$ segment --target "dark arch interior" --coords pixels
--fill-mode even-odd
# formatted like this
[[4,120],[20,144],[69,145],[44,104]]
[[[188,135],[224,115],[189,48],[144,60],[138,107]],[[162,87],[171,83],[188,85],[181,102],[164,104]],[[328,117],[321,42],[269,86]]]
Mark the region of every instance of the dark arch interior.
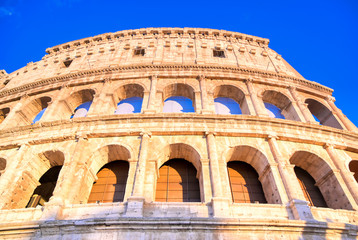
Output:
[[349,167],[350,171],[354,173],[354,177],[357,182],[358,182],[358,161],[356,160],[354,160],[349,163]]
[[200,202],[200,191],[199,182],[196,176],[197,172],[194,166],[189,162],[184,159],[171,159],[162,165],[159,171],[159,176],[157,181],[156,196],[156,201],[161,202]]
[[88,203],[104,202],[102,203],[111,202],[122,202],[124,199],[125,192],[128,175],[129,168],[129,164],[127,161],[117,160],[118,161],[113,161],[105,165],[101,168],[97,174],[98,180],[94,182],[88,201]]
[[316,182],[315,181],[309,173],[301,168],[296,166],[294,169],[296,175],[300,184],[302,190],[306,199],[309,203],[311,206],[322,207],[328,207],[327,204],[324,199],[322,194],[317,186],[315,186]]
[[6,118],[10,111],[10,108],[4,108],[0,110],[0,123]]
[[35,207],[39,205],[43,206],[45,202],[48,202],[54,191],[60,171],[62,167],[63,166],[57,166],[50,168],[39,180],[40,184],[34,191],[27,206],[28,207]]
[[238,203],[267,203],[260,181],[258,179],[259,176],[253,167],[246,163],[238,161],[232,161],[227,164],[227,166],[233,202]]

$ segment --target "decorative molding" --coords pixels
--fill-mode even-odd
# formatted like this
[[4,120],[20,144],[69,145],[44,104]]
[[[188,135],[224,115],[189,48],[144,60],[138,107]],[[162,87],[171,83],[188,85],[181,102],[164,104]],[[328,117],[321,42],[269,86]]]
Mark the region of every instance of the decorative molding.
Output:
[[[200,71],[207,70],[217,70],[225,73],[225,71],[237,73],[258,74],[265,78],[267,77],[276,78],[281,81],[286,85],[293,83],[297,85],[301,85],[307,87],[330,94],[332,94],[333,90],[320,84],[312,82],[308,80],[294,77],[283,74],[279,74],[271,72],[268,72],[261,70],[245,68],[230,66],[204,65],[149,65],[142,65],[120,66],[86,70],[43,79],[17,87],[6,89],[0,92],[0,98],[9,96],[15,94],[34,89],[57,83],[65,83],[60,86],[68,85],[64,82],[76,78],[87,77],[93,75],[106,74],[110,73],[111,74],[121,72],[136,70],[143,70],[145,69],[149,71],[157,70],[173,70],[184,71],[189,70],[188,74],[196,76],[198,75],[190,71],[196,70]],[[205,76],[211,78],[217,78],[218,74],[213,74],[213,77]],[[255,77],[255,81],[266,82]],[[245,80],[248,81],[252,81],[251,78]],[[92,83],[95,81],[88,81],[88,83]],[[52,85],[49,89],[53,89]]]

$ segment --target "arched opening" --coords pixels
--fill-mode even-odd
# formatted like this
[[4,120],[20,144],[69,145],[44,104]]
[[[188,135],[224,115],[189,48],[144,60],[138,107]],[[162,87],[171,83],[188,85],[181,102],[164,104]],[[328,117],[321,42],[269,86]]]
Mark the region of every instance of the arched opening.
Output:
[[270,117],[300,121],[300,119],[296,111],[293,106],[291,101],[288,97],[281,93],[276,91],[270,90],[268,90],[263,93],[263,97],[262,98],[266,109]]
[[194,104],[195,102],[194,91],[192,87],[188,85],[179,83],[177,84],[173,84],[168,86],[164,88],[163,95],[164,99],[163,112],[170,113],[184,113],[195,112]]
[[245,98],[245,94],[238,88],[233,86],[227,85],[221,85],[223,86],[219,86],[214,89],[214,100],[215,110],[217,114],[250,114],[247,103]]
[[11,122],[13,123],[9,123],[11,127],[11,125],[22,125],[33,124],[40,120],[47,107],[49,102],[51,102],[51,98],[49,97],[42,97],[33,100],[22,108],[21,110],[17,112],[14,121]]
[[264,102],[264,105],[269,116],[269,117],[274,118],[285,119],[284,115],[281,114],[281,110],[276,106],[272,104]]
[[0,109],[0,123],[3,122],[9,113],[10,112],[10,108],[2,108],[4,109]]
[[332,127],[340,129],[344,129],[342,127],[331,111],[325,106],[321,103],[313,99],[308,99],[304,102],[306,103],[309,110],[316,120],[318,119],[320,124],[323,125]]
[[45,202],[48,202],[53,193],[54,189],[55,189],[58,177],[62,166],[57,166],[50,168],[39,180],[40,184],[34,191],[26,207],[35,207],[39,205],[43,206]]
[[184,159],[171,159],[162,165],[159,170],[159,175],[157,181],[156,193],[156,197],[155,201],[162,202],[200,202],[200,191],[199,182],[197,178],[197,171],[193,165],[189,162]]
[[62,111],[62,116],[66,118],[70,118],[85,117],[87,114],[94,98],[95,91],[92,89],[85,89],[76,92],[72,94],[64,101],[63,100],[62,109],[59,109],[59,111]]
[[242,114],[239,104],[234,100],[230,98],[220,97],[214,99],[215,109],[216,114],[227,114],[227,115],[231,114],[235,115],[240,114]]
[[140,113],[142,108],[143,99],[144,93],[144,89],[141,85],[137,84],[127,84],[118,88],[115,95],[117,99],[118,103],[115,111],[114,114],[123,114]]
[[300,185],[301,189],[302,190],[306,200],[308,201],[310,206],[323,207],[327,207],[327,205],[319,189],[315,184],[316,184],[315,180],[311,177],[309,173],[301,168],[298,167],[294,167],[294,170]]
[[[315,181],[314,185],[317,186],[323,197],[326,204],[329,208],[340,209],[345,209],[352,210],[353,208],[351,204],[339,182],[331,168],[327,162],[315,154],[310,152],[304,151],[296,151],[290,159],[290,163],[302,169],[308,173]],[[308,182],[303,182],[303,184],[308,184],[309,180],[304,180]],[[299,178],[297,178],[301,185],[302,183]],[[298,172],[302,174],[302,171]],[[296,168],[295,171],[297,173]],[[304,178],[308,179],[308,177]]]
[[74,118],[82,117],[86,117],[90,107],[92,103],[92,101],[89,101],[81,104],[75,109],[73,115],[72,113],[71,119]]
[[94,183],[87,203],[96,203],[100,202],[104,203],[109,202],[122,202],[124,198],[127,181],[129,168],[129,162],[119,160],[108,163],[101,168],[97,174],[97,179]]
[[[229,186],[225,186],[227,191],[233,195],[233,201],[242,201],[243,197],[243,193],[247,202],[250,200],[249,192],[251,192],[253,202],[257,201],[260,203],[281,204],[282,202],[281,197],[268,161],[267,157],[259,150],[251,146],[241,145],[230,149],[225,156],[227,162],[228,172],[228,180]],[[255,184],[252,184],[253,188],[247,189],[248,186],[243,183],[248,181]],[[256,189],[254,194],[250,189]],[[260,194],[258,188],[262,191]],[[238,189],[240,185],[242,189]],[[246,186],[246,190],[242,188]]]
[[168,98],[164,101],[163,112],[168,113],[186,113],[195,112],[191,99],[185,97],[179,96],[174,96]]
[[349,170],[354,173],[354,177],[357,182],[358,182],[358,161],[356,160],[352,160],[349,164]]
[[258,175],[256,171],[248,164],[243,162],[237,161],[232,161],[227,164],[228,173],[230,184],[233,202],[238,203],[267,203],[260,181],[258,179]]
[[0,176],[4,173],[6,166],[6,159],[2,158],[0,158]]
[[125,114],[140,113],[141,111],[143,99],[139,97],[132,97],[120,101],[117,105],[117,109],[115,110],[115,114]]

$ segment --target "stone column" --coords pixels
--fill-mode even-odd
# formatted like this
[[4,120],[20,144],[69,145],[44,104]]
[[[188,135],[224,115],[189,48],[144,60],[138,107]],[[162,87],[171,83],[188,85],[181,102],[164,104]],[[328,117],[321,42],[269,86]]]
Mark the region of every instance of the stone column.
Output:
[[296,88],[291,86],[288,88],[300,111],[300,112],[304,118],[305,122],[316,123],[317,123],[315,120],[307,107],[307,104],[302,103],[299,98],[297,94]]
[[5,209],[9,208],[10,203],[13,196],[13,194],[21,180],[21,175],[23,174],[23,170],[24,170],[21,166],[23,165],[24,157],[24,156],[29,149],[30,147],[31,146],[27,143],[23,143],[19,148],[17,153],[13,156],[11,160],[17,163],[9,166],[13,166],[11,169],[7,167],[5,174],[3,174],[0,178],[0,195],[1,199],[0,204],[0,209]]
[[356,126],[344,115],[340,109],[338,109],[334,103],[335,102],[335,98],[331,96],[327,96],[325,100],[326,100],[330,107],[331,107],[332,111],[338,118],[349,131],[352,131],[357,132],[358,130]]
[[138,162],[138,160],[136,159],[131,159],[127,161],[129,162],[129,168],[127,181],[125,193],[123,202],[124,201],[125,202],[132,194],[133,187],[134,183],[135,175]]
[[250,78],[245,80],[246,86],[247,84],[248,91],[250,95],[252,102],[253,105],[257,116],[264,117],[268,117],[268,114],[266,110],[262,108],[263,103],[260,103],[256,92],[254,88],[252,82],[254,81]]
[[[28,99],[28,95],[26,94],[24,94],[20,99],[16,105],[11,109],[6,118],[2,121],[0,125],[0,129],[4,129],[17,126],[18,123],[17,116],[21,111],[22,113],[21,109],[24,105],[24,104]],[[31,122],[28,123],[31,124]],[[28,121],[30,121],[29,119]]]
[[206,202],[210,202],[212,198],[212,192],[210,176],[209,159],[201,159],[201,178],[198,180],[201,182],[201,186],[203,187],[202,201]]
[[157,83],[158,79],[157,75],[153,75],[152,77],[151,75],[151,84],[149,96],[147,107],[143,112],[146,113],[156,113],[157,111],[155,104],[157,89]]
[[193,103],[194,105],[195,113],[199,113],[198,114],[202,113],[202,107],[201,96],[201,92],[199,91],[195,91],[194,94],[194,99]]
[[209,156],[210,161],[209,163],[211,180],[212,190],[213,195],[212,199],[213,217],[223,217],[227,216],[227,212],[229,207],[229,199],[223,197],[222,185],[222,179],[220,175],[219,163],[218,161],[215,136],[214,132],[206,132],[207,145]]
[[147,112],[148,108],[149,96],[150,92],[148,91],[144,91],[143,94],[143,100],[141,108],[141,113]]
[[95,94],[91,105],[89,110],[87,114],[87,116],[96,116],[113,114],[116,108],[117,103],[115,102],[113,89],[112,82],[110,79],[105,79],[101,89],[100,89],[99,93]]
[[72,204],[76,200],[78,200],[78,196],[81,192],[80,189],[83,184],[72,184],[75,183],[81,183],[84,176],[88,169],[86,162],[87,158],[87,154],[91,152],[89,148],[88,140],[86,135],[77,135],[76,138],[77,143],[72,154],[72,158],[66,160],[61,170],[56,186],[54,190],[53,195],[47,205],[61,205]]
[[295,219],[308,220],[312,220],[313,216],[307,201],[301,199],[305,199],[302,192],[297,192],[301,190],[292,165],[288,163],[288,161],[283,158],[278,146],[277,141],[277,136],[269,135],[268,140],[269,146],[276,163],[287,195],[282,198],[285,204],[289,199],[289,204],[293,212]]
[[[69,95],[69,89],[67,85],[63,85],[56,95],[56,98],[53,98],[48,104],[48,106],[41,119],[40,118],[40,122],[52,121],[61,120],[65,117],[61,116],[63,109],[61,109],[61,101],[63,102]],[[69,108],[68,111],[71,111]]]
[[140,133],[141,137],[141,141],[138,162],[134,182],[133,190],[132,195],[127,199],[128,201],[126,213],[126,216],[135,217],[143,217],[143,206],[145,201],[144,194],[144,187],[146,176],[147,155],[148,155],[149,140],[151,136],[151,133],[147,132]]
[[200,75],[199,78],[200,87],[201,93],[201,100],[202,108],[201,113],[204,114],[212,114],[212,111],[209,110],[208,105],[208,99],[206,85],[206,79],[204,75]]
[[334,145],[330,144],[325,144],[325,146],[324,147],[331,159],[337,169],[339,170],[344,181],[357,204],[358,202],[358,186],[354,178],[350,173],[345,164],[345,163],[344,159],[340,159],[335,150]]

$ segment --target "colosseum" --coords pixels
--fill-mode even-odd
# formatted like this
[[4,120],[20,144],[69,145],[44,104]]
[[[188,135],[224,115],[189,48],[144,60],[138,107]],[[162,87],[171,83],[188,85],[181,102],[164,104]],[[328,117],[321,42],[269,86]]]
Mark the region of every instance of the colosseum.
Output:
[[228,31],[198,28],[147,28],[108,33],[66,43],[47,49],[43,58],[9,74],[3,69],[0,74],[0,238],[7,239],[262,239],[358,239],[358,130],[334,103],[333,90],[303,77],[277,53],[268,47],[269,39]]

